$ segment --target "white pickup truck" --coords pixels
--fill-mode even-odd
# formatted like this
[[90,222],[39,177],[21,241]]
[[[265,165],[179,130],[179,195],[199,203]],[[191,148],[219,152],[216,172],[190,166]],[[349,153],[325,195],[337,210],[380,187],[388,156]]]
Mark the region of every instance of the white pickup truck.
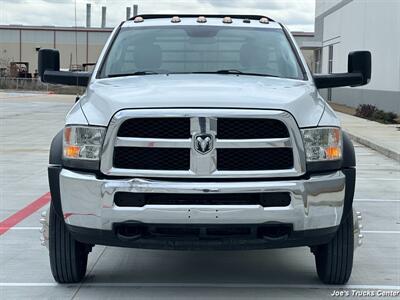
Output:
[[351,275],[354,247],[361,242],[359,215],[352,209],[356,173],[354,149],[348,137],[341,129],[335,113],[319,94],[318,89],[342,86],[359,86],[369,83],[371,72],[371,54],[366,50],[349,53],[348,73],[320,75],[311,73],[290,32],[281,24],[265,16],[219,15],[140,15],[115,27],[92,73],[60,71],[59,51],[52,49],[41,49],[39,53],[39,72],[42,82],[87,86],[86,91],[67,114],[65,126],[53,140],[50,151],[49,180],[52,200],[48,213],[43,214],[43,244],[48,246],[52,272],[56,281],[62,283],[80,282],[85,276],[88,254],[96,244],[136,248],[193,250],[198,249],[260,249],[309,246],[315,257],[318,276],[326,284],[345,284]]

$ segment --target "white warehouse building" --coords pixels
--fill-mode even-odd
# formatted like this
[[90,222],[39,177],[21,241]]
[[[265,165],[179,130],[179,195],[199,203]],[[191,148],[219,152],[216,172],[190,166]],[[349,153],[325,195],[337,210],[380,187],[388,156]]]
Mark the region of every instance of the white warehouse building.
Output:
[[334,102],[356,107],[360,104],[372,104],[382,110],[400,113],[400,1],[388,0],[316,0],[315,41],[321,42],[321,49],[315,55],[319,64],[318,72],[327,73],[334,73],[347,72],[347,57],[349,52],[356,50],[370,50],[372,55],[372,75],[371,82],[366,86],[354,88],[336,88],[322,93],[330,100]]

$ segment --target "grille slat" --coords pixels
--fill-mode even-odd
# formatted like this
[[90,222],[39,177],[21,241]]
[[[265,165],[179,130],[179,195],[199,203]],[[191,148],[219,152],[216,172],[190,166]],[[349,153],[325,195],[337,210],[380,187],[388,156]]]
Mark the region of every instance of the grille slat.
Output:
[[167,138],[171,139],[176,138],[190,138],[190,118],[131,118],[133,119],[126,120],[120,127],[117,135],[121,137],[130,137],[153,138]]
[[178,148],[150,148],[128,147],[116,147],[114,150],[114,167],[125,169],[137,169],[160,170],[189,170],[190,166],[190,149]]
[[270,119],[260,119],[256,118],[252,119],[234,118],[223,118],[218,120],[218,128],[217,137],[220,139],[255,139],[278,138],[284,138],[289,137],[289,133],[284,123],[278,120]]
[[251,149],[217,149],[217,166],[218,170],[225,171],[233,170],[240,171],[265,170],[275,170],[288,169],[293,167],[293,156],[291,148],[253,148]]

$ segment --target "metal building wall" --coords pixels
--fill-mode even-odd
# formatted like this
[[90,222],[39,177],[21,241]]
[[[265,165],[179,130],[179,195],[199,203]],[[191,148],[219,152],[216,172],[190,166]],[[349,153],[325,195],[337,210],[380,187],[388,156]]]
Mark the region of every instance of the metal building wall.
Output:
[[88,61],[89,63],[93,63],[97,62],[97,60],[111,32],[91,32],[88,36],[89,39],[88,44]]
[[317,0],[316,13],[316,32],[322,31],[322,72],[327,74],[329,62],[329,45],[333,48],[332,72],[345,72],[347,68],[347,61],[348,53],[355,50],[370,50],[372,55],[372,75],[371,82],[366,86],[355,88],[342,88],[332,89],[332,101],[356,107],[360,104],[373,104],[382,110],[400,113],[400,38],[400,11],[400,1],[378,1],[348,0],[336,1],[332,3],[325,0]]
[[0,68],[9,61],[15,61],[20,60],[20,49],[19,45],[20,37],[20,31],[18,30],[0,30]]
[[[81,29],[75,32],[73,28],[66,29],[54,28],[29,28],[21,27],[18,29],[10,29],[10,27],[1,26],[0,29],[0,67],[6,67],[10,62],[23,61],[29,62],[29,72],[34,73],[37,68],[37,54],[39,48],[57,48],[60,52],[60,67],[66,69],[70,67],[70,63],[74,64],[95,63],[103,47],[111,32],[111,29],[97,30],[89,30]],[[77,57],[76,54],[76,40],[77,42]]]

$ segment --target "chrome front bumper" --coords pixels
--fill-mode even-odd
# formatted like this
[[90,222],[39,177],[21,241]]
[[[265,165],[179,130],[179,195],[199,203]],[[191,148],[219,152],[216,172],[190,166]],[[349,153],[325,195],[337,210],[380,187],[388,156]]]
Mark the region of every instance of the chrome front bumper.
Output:
[[[111,230],[114,223],[119,223],[127,221],[136,221],[146,223],[171,224],[260,224],[270,222],[292,224],[295,231],[325,228],[339,225],[342,217],[345,189],[345,175],[340,171],[326,175],[314,176],[305,180],[230,182],[185,182],[137,179],[114,180],[110,179],[97,179],[94,175],[75,172],[63,169],[60,174],[60,188],[62,208],[67,224],[85,228]],[[118,207],[114,205],[113,199],[116,192],[165,193],[209,193],[242,193],[289,192],[291,196],[291,204],[286,207],[271,207],[265,208],[258,205],[147,205],[143,207]]]

